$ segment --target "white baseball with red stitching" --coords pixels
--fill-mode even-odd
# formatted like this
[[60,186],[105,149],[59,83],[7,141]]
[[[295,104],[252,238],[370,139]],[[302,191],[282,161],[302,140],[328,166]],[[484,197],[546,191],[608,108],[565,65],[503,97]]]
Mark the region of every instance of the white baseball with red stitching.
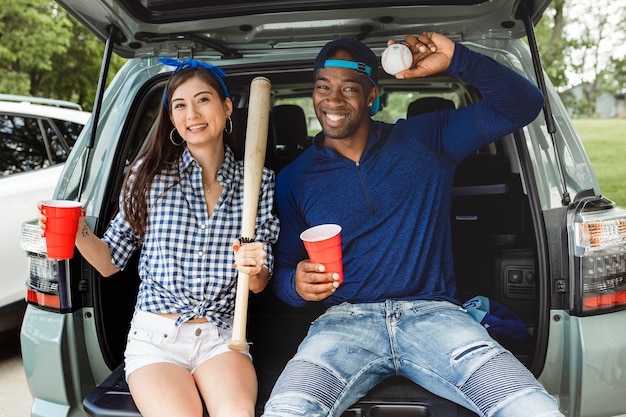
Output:
[[381,61],[384,71],[391,75],[395,75],[399,72],[410,68],[412,64],[412,54],[409,48],[403,44],[397,43],[391,45],[384,50],[382,54]]

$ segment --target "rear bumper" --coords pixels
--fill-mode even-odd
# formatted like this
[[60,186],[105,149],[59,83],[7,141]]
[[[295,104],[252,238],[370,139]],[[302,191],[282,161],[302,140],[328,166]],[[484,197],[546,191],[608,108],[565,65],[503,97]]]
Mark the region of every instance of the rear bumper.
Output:
[[548,391],[558,399],[562,411],[569,417],[615,416],[626,414],[626,338],[624,328],[626,321],[626,311],[616,312],[586,317],[573,317],[562,311],[552,311],[551,317],[549,349],[544,369],[540,379]]
[[[428,393],[414,384],[402,378],[394,377],[388,379],[375,388],[366,396],[343,413],[341,417],[374,416],[419,416],[442,417],[477,417],[475,414],[457,405]],[[141,417],[132,399],[125,381],[123,365],[120,365],[113,373],[87,396],[84,401],[85,410],[92,417]],[[261,415],[264,406],[261,401],[257,406],[256,414]],[[208,417],[205,410],[204,416]]]
[[26,310],[21,330],[20,340],[25,373],[29,389],[33,398],[32,416],[84,416],[82,401],[84,391],[95,385],[90,373],[83,370],[89,366],[86,353],[82,347],[83,331],[76,328],[75,324],[80,322],[80,313],[62,314],[45,311],[29,305]]
[[582,416],[603,415],[617,415],[626,414],[626,315],[626,311],[622,311],[577,319],[571,330],[580,329],[580,341],[574,336],[571,340],[572,345],[580,342],[581,350],[575,355],[583,360],[574,363],[582,363],[583,367],[579,370],[573,365],[569,366],[580,372],[582,376],[580,386],[580,411]]

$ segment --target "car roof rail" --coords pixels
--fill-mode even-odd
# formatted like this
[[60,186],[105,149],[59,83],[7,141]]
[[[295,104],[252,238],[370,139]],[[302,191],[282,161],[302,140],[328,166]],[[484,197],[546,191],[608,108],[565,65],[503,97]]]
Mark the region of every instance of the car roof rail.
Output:
[[55,99],[35,97],[17,95],[7,94],[0,94],[0,101],[7,101],[20,102],[34,104],[39,104],[71,109],[76,110],[83,110],[79,104],[68,101]]

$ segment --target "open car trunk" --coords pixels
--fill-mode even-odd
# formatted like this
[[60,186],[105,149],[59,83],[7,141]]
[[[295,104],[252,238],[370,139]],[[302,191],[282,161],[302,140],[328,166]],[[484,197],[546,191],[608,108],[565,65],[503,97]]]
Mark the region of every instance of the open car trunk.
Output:
[[[470,156],[459,165],[454,185],[452,211],[453,239],[459,301],[463,302],[479,294],[509,307],[527,328],[529,337],[523,340],[493,335],[532,370],[541,369],[543,340],[538,340],[536,330],[542,320],[538,298],[536,241],[529,199],[522,186],[521,165],[517,143],[524,141],[524,131],[518,131]],[[124,380],[123,352],[138,285],[135,254],[134,263],[116,275],[103,280],[92,271],[93,300],[102,351],[113,374],[85,398],[84,405],[91,416],[138,416]],[[302,309],[290,307],[278,300],[269,288],[260,294],[251,294],[249,300],[248,337],[259,381],[257,415],[261,414],[275,381],[305,335],[309,325],[323,310],[323,305],[313,303]],[[402,377],[390,377],[346,412],[346,416],[468,416],[474,413],[432,394]],[[119,146],[117,160],[128,162],[119,165],[106,194],[110,196],[100,219],[111,219],[115,212],[124,174],[140,147],[137,138],[147,138],[161,95],[166,74],[155,80],[152,87],[135,100],[134,120],[128,120],[123,136],[128,139]],[[297,119],[284,108],[295,105],[275,104],[271,112],[266,165],[278,172],[310,143],[311,139],[303,129],[310,121]],[[400,82],[380,73],[380,80],[388,107],[397,107],[389,102],[410,94],[421,97],[420,103],[432,96],[447,97],[449,104],[459,108],[481,98],[472,86],[446,76],[440,76],[414,82]],[[264,75],[271,79],[274,102],[310,102],[311,76],[310,63],[303,63],[285,71],[284,67],[267,70]],[[232,116],[236,131],[245,132],[246,94],[253,74],[245,68],[230,70],[226,81],[238,107]],[[235,148],[239,158],[243,155],[243,137],[236,135]],[[430,103],[420,110],[413,104],[406,112],[432,111],[437,109]],[[101,220],[98,235],[104,232],[107,222]]]
[[[406,34],[434,30],[462,42],[493,40],[515,41],[530,32],[531,52],[537,52],[531,27],[540,18],[550,1],[503,1],[461,0],[325,2],[319,1],[233,2],[108,0],[94,2],[63,0],[58,2],[107,44],[101,80],[106,79],[107,62],[112,51],[124,57],[189,56],[226,66],[228,87],[235,99],[234,125],[244,132],[248,88],[253,77],[262,74],[272,80],[272,107],[266,166],[278,172],[310,144],[311,114],[283,112],[278,102],[310,97],[312,82],[312,58],[330,38],[351,37],[362,39],[378,53],[389,39],[399,39]],[[458,299],[462,302],[479,295],[508,307],[529,333],[527,338],[493,335],[538,377],[542,370],[546,352],[549,302],[547,278],[537,260],[545,258],[539,215],[537,197],[530,197],[525,175],[531,175],[523,129],[468,157],[458,168],[454,186],[451,214]],[[84,407],[91,416],[137,416],[123,373],[123,353],[138,286],[135,253],[134,262],[114,277],[102,280],[92,268],[83,263],[83,278],[89,278],[84,305],[93,307],[101,353],[112,373],[84,399]],[[250,297],[247,335],[259,379],[258,416],[278,376],[304,336],[310,324],[323,309],[314,303],[301,310],[284,305],[269,290]],[[96,218],[91,218],[100,237],[115,213],[125,171],[150,133],[167,74],[158,74],[142,87],[122,128],[113,168],[105,189],[106,198]],[[472,413],[400,377],[390,377],[343,414],[347,416],[468,416]],[[391,103],[395,94],[406,97],[443,97],[451,100],[456,108],[479,101],[480,94],[471,86],[443,75],[410,82],[396,80],[379,71],[383,105]],[[94,109],[94,123],[88,149],[94,144],[103,90],[101,85]],[[238,137],[235,151],[242,157],[243,138]],[[81,198],[83,184],[95,180],[82,177],[77,194]],[[539,62],[535,60],[538,83],[543,84]],[[399,114],[387,115],[390,119],[407,116],[408,107]],[[497,59],[508,60],[504,54]]]
[[[94,232],[101,237],[116,212],[124,175],[150,134],[169,72],[156,58],[194,58],[223,67],[235,103],[234,124],[244,133],[250,81],[261,74],[273,82],[266,166],[278,172],[312,142],[316,118],[311,108],[312,68],[314,57],[328,40],[345,37],[362,40],[379,55],[389,39],[402,40],[405,35],[436,31],[492,58],[537,84],[546,98],[542,117],[471,155],[457,167],[450,210],[458,301],[463,302],[479,295],[511,311],[517,333],[493,335],[538,377],[566,416],[624,415],[624,324],[626,308],[626,212],[602,195],[592,166],[564,106],[542,72],[533,29],[551,0],[240,0],[56,0],[106,45],[92,119],[70,154],[54,197],[82,202]],[[33,415],[82,415],[81,405],[93,416],[138,416],[123,377],[123,354],[138,287],[137,255],[124,271],[105,280],[78,255],[62,261],[48,259],[36,218],[23,224],[21,242],[31,265],[27,285],[28,305],[21,332],[22,354],[33,402]],[[305,309],[288,308],[268,291],[250,297],[247,337],[259,378],[259,395],[256,413],[260,414],[276,379],[322,306],[311,304]],[[392,123],[419,108],[435,111],[434,105],[414,106],[419,100],[434,97],[450,100],[456,109],[481,99],[474,87],[444,74],[415,80],[396,80],[379,70],[382,110],[376,117]],[[344,413],[348,416],[456,416],[473,414],[399,377],[389,377]],[[112,53],[129,59],[105,90],[108,66]],[[241,158],[243,138],[237,137],[235,151]],[[511,330],[506,321],[500,330]]]

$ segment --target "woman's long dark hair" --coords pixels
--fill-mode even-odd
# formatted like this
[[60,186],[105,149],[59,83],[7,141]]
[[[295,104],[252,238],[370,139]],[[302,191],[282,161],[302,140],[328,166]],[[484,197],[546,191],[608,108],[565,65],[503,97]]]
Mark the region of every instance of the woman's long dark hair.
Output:
[[[169,111],[164,107],[163,101],[161,101],[158,114],[158,126],[150,138],[147,147],[137,156],[137,160],[144,158],[142,162],[134,173],[136,178],[129,184],[129,176],[133,173],[132,169],[127,172],[122,191],[124,197],[123,208],[125,216],[140,241],[142,241],[146,230],[147,204],[147,198],[150,186],[156,175],[165,169],[174,166],[184,151],[185,145],[174,145],[170,139],[170,133],[174,127],[170,119]],[[222,102],[226,100],[226,95],[223,89],[211,72],[203,68],[186,68],[172,75],[168,81],[165,90],[165,97],[171,98],[174,91],[184,82],[195,77],[202,79],[216,90]],[[174,141],[178,142],[183,139],[174,131]],[[225,134],[224,141],[231,139]],[[170,102],[167,108],[171,108]]]

